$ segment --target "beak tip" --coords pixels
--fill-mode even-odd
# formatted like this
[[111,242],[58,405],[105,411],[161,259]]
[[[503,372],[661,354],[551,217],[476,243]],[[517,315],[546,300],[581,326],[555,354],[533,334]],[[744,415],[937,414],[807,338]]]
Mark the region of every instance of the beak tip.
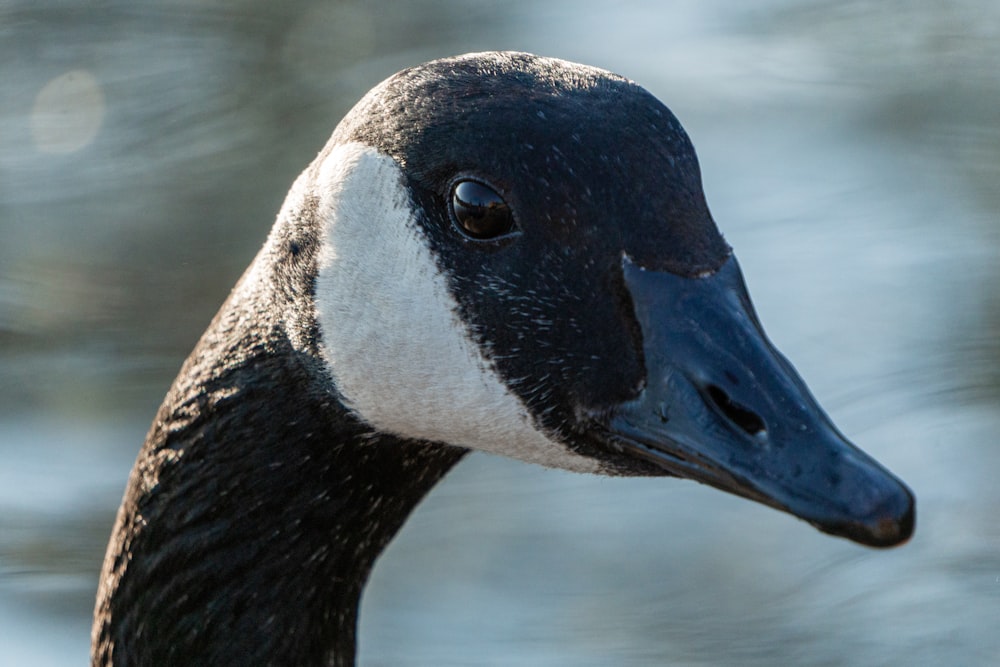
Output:
[[915,528],[915,500],[911,491],[901,483],[898,492],[890,495],[870,512],[867,517],[855,521],[822,526],[818,526],[822,531],[850,539],[866,546],[881,548],[888,548],[902,545],[911,538]]
[[875,546],[884,546],[888,547],[900,545],[908,541],[914,532],[916,517],[915,499],[911,491],[902,485],[901,493],[895,500],[892,507],[887,507],[885,512],[881,513],[875,524],[875,534],[881,538],[881,543]]

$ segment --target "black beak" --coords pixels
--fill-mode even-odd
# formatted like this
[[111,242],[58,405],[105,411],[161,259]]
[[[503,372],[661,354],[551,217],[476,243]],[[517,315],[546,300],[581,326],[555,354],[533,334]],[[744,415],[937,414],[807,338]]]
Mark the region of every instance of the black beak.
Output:
[[730,257],[714,274],[691,278],[643,269],[626,258],[623,263],[624,277],[642,333],[647,382],[639,397],[616,408],[606,425],[615,444],[675,475],[690,478],[791,513],[823,531],[874,547],[899,545],[912,535],[915,514],[913,494],[903,483],[841,435],[817,403],[793,367],[768,341],[756,316],[735,257]]

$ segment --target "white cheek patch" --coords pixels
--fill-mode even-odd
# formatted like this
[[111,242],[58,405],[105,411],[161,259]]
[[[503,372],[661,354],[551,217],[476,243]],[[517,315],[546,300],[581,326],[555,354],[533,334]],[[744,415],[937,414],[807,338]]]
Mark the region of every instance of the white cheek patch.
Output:
[[459,317],[456,303],[414,217],[401,169],[393,159],[359,143],[338,146],[323,161],[315,184],[323,238],[316,284],[317,311],[324,354],[336,386],[353,412],[376,429],[403,437],[441,442],[486,451],[548,466],[583,472],[596,472],[600,465],[549,438],[537,428],[523,403],[499,380]]

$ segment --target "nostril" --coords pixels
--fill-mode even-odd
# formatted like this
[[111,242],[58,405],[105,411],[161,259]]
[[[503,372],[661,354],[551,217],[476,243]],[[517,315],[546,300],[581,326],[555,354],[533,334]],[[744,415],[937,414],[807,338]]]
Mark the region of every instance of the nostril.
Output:
[[706,390],[708,396],[726,418],[751,436],[755,436],[767,429],[763,420],[758,414],[734,401],[730,397],[724,390],[715,385],[708,385]]

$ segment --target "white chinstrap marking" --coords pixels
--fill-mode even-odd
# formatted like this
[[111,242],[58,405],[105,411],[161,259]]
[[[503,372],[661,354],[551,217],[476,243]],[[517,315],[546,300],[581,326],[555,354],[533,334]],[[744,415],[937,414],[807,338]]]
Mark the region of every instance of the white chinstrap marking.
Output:
[[316,288],[317,312],[325,357],[336,386],[353,412],[376,429],[404,437],[441,442],[508,456],[529,462],[581,472],[597,472],[597,461],[577,454],[540,431],[520,399],[500,380],[460,319],[456,303],[414,216],[401,169],[393,159],[363,144],[351,143],[337,147],[323,159],[313,186],[319,201],[316,212],[323,227]]

